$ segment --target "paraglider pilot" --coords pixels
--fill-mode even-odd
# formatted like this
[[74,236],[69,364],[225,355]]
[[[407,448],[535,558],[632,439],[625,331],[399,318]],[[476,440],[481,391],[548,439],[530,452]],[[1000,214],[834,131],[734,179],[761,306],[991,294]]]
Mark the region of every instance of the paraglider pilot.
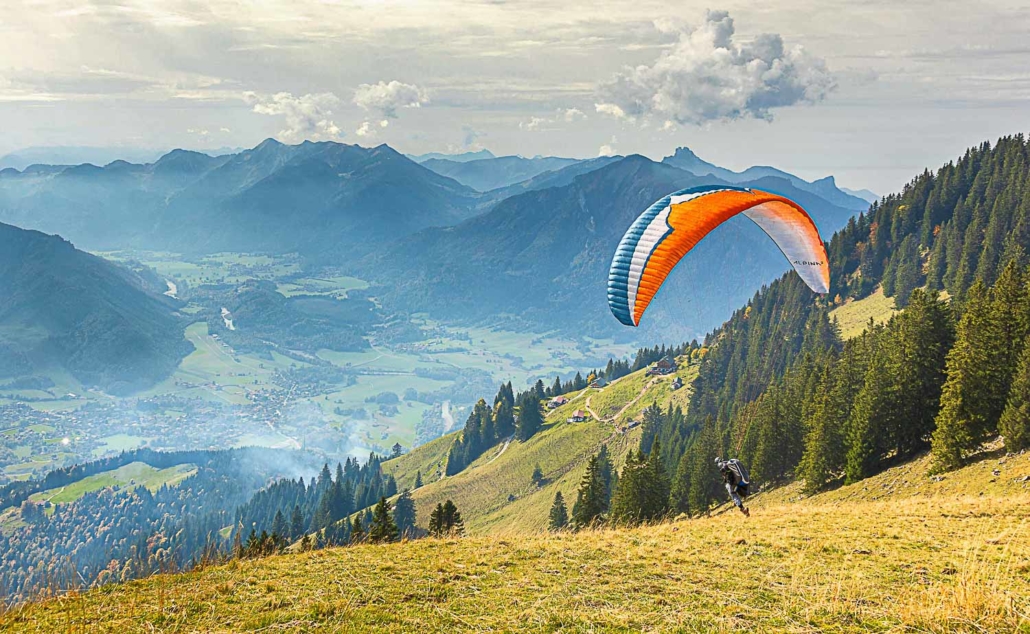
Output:
[[748,496],[749,480],[747,471],[737,459],[730,459],[725,461],[717,457],[715,460],[716,465],[720,471],[727,491],[734,503],[741,511],[745,516],[750,517],[749,509],[743,505],[743,499]]

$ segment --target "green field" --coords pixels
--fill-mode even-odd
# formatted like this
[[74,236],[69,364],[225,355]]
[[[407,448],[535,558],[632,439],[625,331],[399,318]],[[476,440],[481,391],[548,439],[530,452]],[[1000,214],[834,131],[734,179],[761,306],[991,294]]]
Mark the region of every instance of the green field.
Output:
[[247,402],[245,395],[247,388],[271,387],[271,377],[276,369],[286,369],[292,366],[307,365],[273,352],[271,360],[238,354],[208,334],[208,325],[204,322],[197,322],[187,327],[185,336],[194,346],[195,350],[182,361],[174,374],[141,395],[146,396],[175,393],[233,404],[243,404]]
[[135,449],[143,445],[151,439],[140,436],[125,434],[116,434],[109,436],[98,439],[103,444],[92,451],[95,456],[101,456],[109,453],[113,453]]
[[288,282],[280,282],[277,286],[277,291],[287,297],[302,295],[317,295],[333,297],[337,299],[346,299],[349,291],[367,289],[370,285],[364,280],[346,276],[336,276],[328,278],[304,278],[294,279]]
[[843,339],[851,339],[861,334],[866,330],[871,318],[875,324],[885,323],[896,311],[894,299],[885,296],[882,287],[878,287],[874,293],[860,300],[851,300],[830,312],[830,319],[836,319]]
[[160,470],[141,462],[133,462],[120,468],[95,474],[70,485],[37,493],[31,496],[30,500],[36,502],[49,501],[53,504],[67,503],[75,500],[87,493],[110,487],[118,486],[128,489],[142,486],[154,492],[164,485],[173,486],[196,472],[196,466],[191,464],[178,465]]

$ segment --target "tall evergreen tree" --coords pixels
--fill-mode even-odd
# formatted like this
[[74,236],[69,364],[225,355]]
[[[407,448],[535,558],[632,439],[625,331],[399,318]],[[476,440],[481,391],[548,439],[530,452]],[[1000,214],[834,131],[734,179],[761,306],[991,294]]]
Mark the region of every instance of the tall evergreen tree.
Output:
[[373,512],[372,521],[368,533],[369,540],[374,543],[383,543],[396,541],[398,537],[398,528],[390,512],[390,506],[385,497],[381,497]]
[[394,521],[401,536],[413,536],[416,523],[416,509],[414,501],[409,490],[405,489],[398,498],[394,507]]
[[941,406],[932,440],[932,453],[933,471],[939,472],[955,469],[961,465],[965,457],[976,449],[996,426],[997,420],[992,418],[996,397],[994,392],[997,388],[997,371],[992,365],[998,357],[997,344],[991,323],[990,297],[986,288],[981,282],[976,282],[970,289],[964,312],[959,324],[955,344],[947,355],[947,378],[941,397]]
[[552,531],[559,531],[567,526],[569,519],[567,509],[561,491],[556,492],[549,515],[548,529]]
[[1021,355],[1017,368],[1016,374],[1009,392],[1006,407],[1002,415],[999,425],[999,431],[1004,437],[1005,447],[1008,452],[1013,453],[1030,448],[1030,338],[1028,338]]
[[534,390],[530,390],[520,395],[518,406],[518,416],[516,420],[516,427],[515,436],[519,441],[524,442],[533,436],[542,426],[544,421],[541,406],[540,400]]
[[291,515],[290,532],[290,539],[297,539],[304,534],[304,521],[300,506],[295,504]]
[[572,518],[577,527],[581,528],[591,525],[601,518],[608,510],[608,496],[598,456],[591,456],[577,492],[577,497],[572,509]]

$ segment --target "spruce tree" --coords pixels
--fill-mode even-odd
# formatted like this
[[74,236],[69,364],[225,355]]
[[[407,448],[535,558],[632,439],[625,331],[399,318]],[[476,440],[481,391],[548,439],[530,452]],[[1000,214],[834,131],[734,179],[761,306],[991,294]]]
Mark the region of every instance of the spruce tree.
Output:
[[999,433],[1004,436],[1005,448],[1010,453],[1015,453],[1030,447],[1030,338],[1027,338],[1018,364],[1016,373],[1009,392],[1006,407],[1002,415],[999,425]]
[[281,510],[277,510],[274,517],[271,528],[272,535],[280,537],[286,537],[288,529],[286,522]]
[[932,470],[936,473],[951,470],[960,467],[965,457],[979,446],[997,423],[991,421],[992,407],[996,398],[993,393],[997,389],[995,368],[989,367],[998,355],[994,349],[996,344],[990,321],[990,299],[984,284],[977,282],[970,288],[963,316],[959,323],[956,341],[947,356],[947,377],[940,401],[941,405],[932,439]]
[[518,416],[516,420],[516,425],[515,436],[519,441],[524,442],[533,436],[543,426],[543,417],[540,400],[534,390],[530,390],[520,395]]
[[429,523],[429,530],[431,534],[438,537],[442,535],[444,531],[444,512],[442,503],[438,503],[435,509],[431,513]]
[[544,476],[541,468],[539,464],[536,464],[533,471],[531,476],[531,480],[534,485],[538,487],[542,485],[544,480]]
[[353,544],[363,542],[365,538],[365,532],[360,518],[360,514],[356,514],[353,518],[351,525],[350,536],[349,542]]
[[385,497],[381,497],[374,509],[371,523],[368,534],[369,540],[374,543],[383,543],[396,541],[398,537],[398,528],[390,512],[390,506]]
[[572,518],[577,527],[582,528],[590,525],[599,519],[608,510],[607,493],[600,466],[598,456],[591,456],[577,492],[577,497],[572,509]]
[[295,504],[291,515],[290,532],[290,539],[298,539],[304,532],[304,521],[300,506]]
[[413,536],[416,522],[416,507],[410,492],[407,488],[398,498],[394,507],[394,521],[401,536]]
[[638,456],[631,448],[627,456],[626,463],[621,473],[618,484],[612,497],[610,512],[613,519],[617,522],[628,524],[637,524],[644,519],[646,464],[642,455]]
[[421,488],[423,485],[422,475],[420,470],[417,470],[413,489]]
[[569,519],[567,509],[561,491],[556,492],[549,515],[549,521],[548,526],[550,531],[559,531],[566,527]]

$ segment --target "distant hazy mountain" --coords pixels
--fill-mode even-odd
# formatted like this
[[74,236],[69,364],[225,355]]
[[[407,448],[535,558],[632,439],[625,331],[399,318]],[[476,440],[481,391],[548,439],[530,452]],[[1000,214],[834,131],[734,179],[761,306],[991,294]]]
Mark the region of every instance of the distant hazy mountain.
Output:
[[385,145],[370,148],[334,143],[305,143],[291,146],[269,139],[253,149],[238,153],[172,198],[158,222],[158,230],[174,248],[198,251],[243,250],[298,252],[309,254],[346,253],[373,248],[373,242],[395,239],[427,227],[451,225],[473,215],[477,195],[473,190],[423,167]]
[[[648,312],[641,329],[629,334],[609,314],[606,297],[607,272],[618,241],[637,215],[656,199],[678,188],[721,181],[710,176],[701,177],[639,156],[629,156],[573,178],[569,184],[528,192],[503,200],[489,212],[452,227],[431,229],[414,234],[362,263],[363,273],[381,283],[380,299],[387,305],[459,320],[507,322],[511,325],[562,329],[567,332],[603,336],[616,332],[656,341],[699,336],[722,321],[763,284],[777,277],[789,266],[773,242],[748,219],[737,217],[718,229],[684,259]],[[779,178],[765,177],[745,184],[790,196],[807,208],[827,238],[846,223],[855,211],[838,207]]]
[[832,175],[812,182],[770,166],[753,166],[741,172],[735,172],[715,165],[703,160],[687,147],[679,147],[672,156],[665,157],[662,162],[699,176],[710,175],[729,183],[738,184],[766,177],[774,177],[789,181],[795,188],[815,194],[827,201],[847,209],[864,210],[868,208],[870,200],[851,194],[837,187]]
[[116,160],[122,160],[139,163],[153,162],[166,151],[161,150],[127,147],[50,146],[52,147],[29,147],[16,150],[0,157],[0,169],[9,168],[22,170],[33,164],[56,165],[77,165],[85,163],[104,165]]
[[488,150],[484,149],[479,151],[450,154],[435,152],[418,155],[405,155],[415,162],[422,163],[428,160],[437,159],[443,159],[458,162],[464,162],[476,160],[494,158],[494,155]]
[[384,145],[372,149],[335,143],[283,144],[270,139],[253,148],[234,155],[215,157],[177,149],[151,164],[141,165],[118,161],[101,168],[89,164],[66,168],[31,167],[22,172],[7,170],[0,172],[0,220],[61,235],[93,250],[131,246],[192,252],[236,250],[317,253],[332,253],[371,248],[370,241],[390,240],[427,227],[453,224],[473,215],[479,194],[453,180],[426,169]]
[[563,168],[579,162],[580,160],[554,157],[543,157],[525,158],[517,156],[496,157],[467,161],[457,161],[436,158],[423,161],[421,164],[439,174],[450,177],[465,185],[482,192],[505,187],[527,180],[543,173]]
[[153,291],[143,276],[79,250],[61,238],[0,223],[0,335],[0,378],[58,369],[68,371],[84,384],[121,394],[144,388],[169,375],[192,347],[183,337],[184,322],[176,312],[176,302]]
[[852,190],[844,187],[839,187],[844,192],[872,203],[877,201],[881,198],[877,194],[867,189]]

